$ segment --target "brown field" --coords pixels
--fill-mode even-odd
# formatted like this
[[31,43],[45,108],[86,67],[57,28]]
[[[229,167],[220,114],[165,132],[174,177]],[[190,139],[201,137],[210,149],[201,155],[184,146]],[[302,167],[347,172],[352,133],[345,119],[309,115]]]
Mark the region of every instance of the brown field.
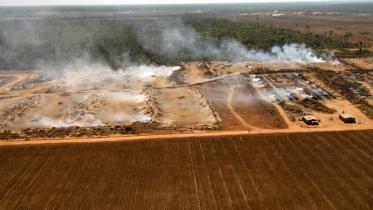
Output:
[[288,128],[284,120],[278,112],[278,110],[270,103],[259,98],[256,90],[241,77],[233,77],[223,80],[219,80],[202,84],[198,86],[201,91],[208,99],[219,115],[222,119],[222,128],[226,130],[231,130],[253,128],[265,128],[269,129],[278,128]]
[[[225,129],[238,129],[243,126],[241,122],[237,120],[233,113],[227,108],[228,102],[227,104],[229,86],[225,84],[220,81],[216,81],[208,83],[207,83],[199,87],[198,87],[205,96],[210,102],[215,109],[219,114],[222,119],[222,128]],[[219,87],[221,88],[216,88]]]
[[341,132],[255,135],[239,137],[224,137],[191,139],[77,144],[62,144],[18,146],[0,146],[0,209],[265,209],[373,209],[373,131],[360,131],[358,132]]
[[[245,85],[247,86],[242,86],[235,88],[232,97],[233,98],[232,102],[232,106],[234,110],[242,116],[243,120],[253,126],[257,128],[261,128],[274,129],[272,128],[282,129],[287,128],[286,123],[276,108],[269,102],[259,98],[255,89],[250,85]],[[256,100],[242,100],[242,98],[249,98],[254,96]]]

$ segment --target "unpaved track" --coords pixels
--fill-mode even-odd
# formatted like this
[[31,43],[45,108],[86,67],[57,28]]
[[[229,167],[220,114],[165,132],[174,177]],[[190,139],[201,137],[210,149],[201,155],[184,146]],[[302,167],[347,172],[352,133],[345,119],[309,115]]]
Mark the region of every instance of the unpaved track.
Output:
[[[26,75],[9,75],[10,76],[16,77],[15,78],[15,79],[1,87],[1,89],[6,90],[14,85],[15,85],[20,82],[26,79],[31,75],[27,74],[24,74]],[[9,76],[7,75],[5,75],[3,76]]]
[[250,125],[235,111],[232,105],[232,101],[234,93],[235,87],[230,87],[229,90],[229,92],[227,100],[227,106],[228,108],[231,112],[236,118],[236,119],[240,121],[242,125],[246,127],[250,127]]
[[26,140],[4,140],[0,141],[0,146],[19,145],[28,145],[51,144],[78,143],[92,143],[105,142],[128,141],[151,140],[175,140],[187,138],[214,137],[237,136],[241,136],[261,134],[269,134],[292,133],[307,133],[320,132],[343,131],[356,131],[373,130],[372,126],[366,125],[360,125],[358,126],[352,126],[348,129],[344,128],[330,128],[326,127],[312,128],[283,129],[263,129],[230,131],[215,131],[209,132],[203,131],[190,133],[176,134],[168,134],[146,135],[135,135],[117,136],[99,137],[67,138],[44,139]]
[[278,112],[284,120],[288,127],[288,129],[292,129],[296,128],[296,127],[293,122],[291,122],[288,116],[284,110],[283,110],[281,106],[276,103],[273,103],[273,105],[278,111]]
[[[294,125],[289,119],[286,113],[281,107],[281,106],[276,103],[272,103],[272,105],[276,108],[278,112],[284,120],[288,127],[288,129],[292,129],[295,128]],[[258,87],[254,86],[253,86],[256,91],[257,92],[261,99],[266,100],[263,93]]]

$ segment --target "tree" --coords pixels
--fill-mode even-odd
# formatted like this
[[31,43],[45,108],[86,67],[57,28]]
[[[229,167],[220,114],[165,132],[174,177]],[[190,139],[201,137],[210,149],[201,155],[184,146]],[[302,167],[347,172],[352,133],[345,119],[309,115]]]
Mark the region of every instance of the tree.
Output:
[[305,25],[306,33],[309,33],[311,26],[307,24]]
[[344,36],[344,41],[346,42],[350,41],[348,40],[354,35],[350,32],[346,32]]
[[362,55],[363,53],[363,47],[364,45],[362,41],[359,41],[358,46],[359,44],[359,50],[355,53],[358,55]]
[[334,33],[333,29],[332,31],[331,29],[329,32],[329,38],[332,38],[332,36]]
[[362,52],[362,49],[364,45],[362,41],[360,41],[359,44],[359,51]]
[[258,28],[259,25],[259,16],[256,16],[256,24]]

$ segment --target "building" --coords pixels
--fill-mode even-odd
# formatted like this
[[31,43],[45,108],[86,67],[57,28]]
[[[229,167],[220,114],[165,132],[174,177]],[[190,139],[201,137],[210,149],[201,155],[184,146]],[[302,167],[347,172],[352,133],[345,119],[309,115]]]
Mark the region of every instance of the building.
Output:
[[356,123],[356,119],[353,115],[345,113],[343,113],[339,115],[339,118],[345,123]]
[[320,121],[321,120],[316,117],[317,116],[310,115],[305,115],[302,117],[302,121],[304,122],[308,125],[319,125]]

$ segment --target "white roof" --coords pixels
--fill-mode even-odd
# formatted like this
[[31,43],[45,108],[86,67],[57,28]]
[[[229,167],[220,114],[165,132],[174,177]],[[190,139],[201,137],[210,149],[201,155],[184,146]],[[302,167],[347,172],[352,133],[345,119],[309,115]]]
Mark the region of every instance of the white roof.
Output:
[[346,119],[349,118],[354,118],[356,117],[352,115],[347,113],[343,113],[339,115],[341,116],[341,117]]

